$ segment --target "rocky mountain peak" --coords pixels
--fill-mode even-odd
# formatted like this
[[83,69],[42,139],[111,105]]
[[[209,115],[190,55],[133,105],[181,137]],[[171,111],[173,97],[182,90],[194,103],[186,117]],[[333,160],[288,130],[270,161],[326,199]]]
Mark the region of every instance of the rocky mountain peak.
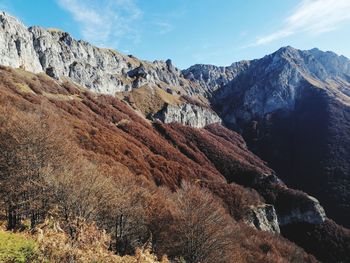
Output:
[[[350,199],[350,195],[344,190],[338,195],[339,189],[345,185],[349,186],[349,168],[348,159],[350,155],[349,142],[350,71],[349,70],[350,60],[331,52],[325,52],[318,49],[300,50],[288,46],[262,58],[231,67],[225,68],[201,65],[192,67],[185,71],[184,77],[190,77],[205,89],[215,88],[210,97],[211,103],[222,119],[225,125],[242,133],[247,141],[250,148],[269,163],[287,183],[310,193],[321,200],[321,204],[326,206],[326,211],[330,211],[333,216],[347,226],[349,221],[349,210],[346,204]],[[311,206],[320,211],[317,216],[309,214],[308,210],[303,211],[296,209],[292,214],[280,220],[288,225],[289,219],[308,218],[316,222],[323,218],[319,204],[316,202]],[[228,79],[223,72],[229,69],[240,69]],[[226,80],[223,82],[218,81],[222,75]],[[329,189],[326,194],[323,189]]]
[[22,27],[24,27],[24,24],[19,20],[15,17],[10,15],[7,13],[3,11],[1,11],[0,14],[0,21],[4,30],[7,26],[8,31],[10,27],[11,28],[15,28],[19,29]]
[[[296,101],[305,88],[309,85],[325,89],[334,94],[349,94],[348,90],[350,75],[348,59],[331,52],[324,52],[317,49],[306,51],[299,50],[290,46],[280,48],[275,52],[260,59],[235,63],[228,67],[219,67],[208,65],[195,65],[183,71],[184,76],[192,81],[199,83],[203,89],[210,93],[209,97],[212,103],[228,123],[236,125],[237,120],[248,121],[278,110],[290,110],[294,109]],[[341,95],[343,101],[345,96]]]
[[266,57],[272,58],[276,61],[282,60],[290,66],[297,68],[302,72],[315,78],[319,80],[324,81],[331,78],[333,79],[337,77],[346,77],[350,75],[350,60],[343,56],[340,56],[333,52],[329,51],[324,52],[316,48],[309,50],[299,50],[289,46],[280,49],[274,53]]
[[299,50],[291,46],[284,46],[286,47],[282,47],[274,53],[272,54],[294,54],[299,52]]
[[[76,83],[89,89],[95,92],[114,95],[115,92],[126,91],[146,85],[153,85],[161,87],[165,89],[169,86],[183,94],[187,95],[191,95],[198,92],[196,88],[189,84],[187,80],[183,79],[181,72],[172,64],[171,60],[150,62],[141,60],[131,56],[127,56],[111,49],[99,48],[81,40],[76,40],[67,33],[56,29],[45,29],[41,27],[35,26],[27,28],[22,22],[2,11],[0,14],[0,50],[1,54],[0,63],[1,65],[24,69],[35,73],[44,72],[57,79],[68,78]],[[140,65],[142,64],[143,78],[138,78],[138,75],[128,74],[131,72],[140,72]]]
[[241,72],[248,68],[250,61],[242,61],[233,63],[229,66],[225,67],[220,67],[212,65],[196,64],[187,69],[182,71],[184,77],[194,82],[199,84],[202,88],[205,95],[210,98],[213,94],[212,93],[219,89],[223,86],[227,84],[235,78]]

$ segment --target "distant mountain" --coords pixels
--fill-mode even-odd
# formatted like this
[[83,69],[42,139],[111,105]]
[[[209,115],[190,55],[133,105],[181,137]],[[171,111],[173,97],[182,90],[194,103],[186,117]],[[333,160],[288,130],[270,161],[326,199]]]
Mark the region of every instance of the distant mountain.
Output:
[[213,106],[226,125],[242,133],[250,148],[270,165],[286,183],[315,195],[327,209],[330,216],[346,226],[350,226],[350,190],[350,60],[343,56],[339,56],[332,52],[323,52],[317,49],[306,51],[297,50],[291,47],[285,47],[272,54],[259,59],[248,62],[235,63],[225,68],[201,65],[194,66],[183,72],[185,76],[198,83],[205,89],[212,91],[210,99]]

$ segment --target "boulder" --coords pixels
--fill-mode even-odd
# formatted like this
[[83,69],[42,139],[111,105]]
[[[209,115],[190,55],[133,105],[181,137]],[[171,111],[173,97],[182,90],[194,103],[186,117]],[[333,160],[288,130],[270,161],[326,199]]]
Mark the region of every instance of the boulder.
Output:
[[280,229],[279,226],[276,212],[273,205],[265,204],[263,205],[255,206],[251,206],[248,211],[245,217],[244,221],[249,225],[259,230],[266,231],[274,233],[280,233]]

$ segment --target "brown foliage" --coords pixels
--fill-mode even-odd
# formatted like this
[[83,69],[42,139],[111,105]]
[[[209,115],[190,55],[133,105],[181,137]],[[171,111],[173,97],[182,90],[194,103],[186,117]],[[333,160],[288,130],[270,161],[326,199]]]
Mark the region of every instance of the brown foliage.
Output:
[[[49,213],[62,223],[62,229],[69,234],[69,238],[73,240],[79,239],[79,229],[85,223],[89,225],[95,222],[97,227],[106,231],[110,237],[109,247],[118,253],[135,253],[137,247],[151,243],[151,247],[160,255],[165,254],[176,257],[184,256],[192,261],[232,262],[232,258],[237,262],[312,262],[312,258],[308,256],[299,248],[279,237],[257,231],[236,222],[230,217],[226,210],[237,219],[241,218],[246,207],[263,201],[256,193],[234,184],[228,185],[225,180],[242,184],[249,184],[254,176],[273,173],[259,158],[248,151],[241,137],[237,134],[219,126],[212,126],[202,130],[176,125],[151,124],[120,101],[110,96],[92,94],[72,84],[60,84],[49,78],[38,76],[22,71],[0,68],[0,105],[5,105],[6,110],[13,106],[14,112],[22,112],[24,117],[48,115],[44,122],[30,122],[22,126],[30,138],[31,123],[44,123],[49,132],[56,130],[55,126],[64,127],[63,131],[47,137],[58,139],[44,147],[53,145],[56,150],[51,153],[55,156],[63,144],[64,155],[69,161],[60,162],[52,158],[44,158],[44,165],[40,166],[40,187],[47,195],[38,194],[39,200],[49,200],[50,206]],[[224,201],[218,200],[206,190],[188,185],[177,191],[183,180],[207,187]],[[35,130],[33,136],[39,139],[46,138],[45,131]],[[72,135],[60,140],[60,134],[66,134],[71,129]],[[179,238],[168,244],[174,234]],[[29,156],[28,152],[21,152],[22,156]],[[217,238],[217,242],[210,239],[211,235]],[[164,187],[156,188],[153,182]],[[193,241],[195,246],[186,246]]]
[[67,130],[61,128],[55,125],[50,115],[43,112],[37,113],[26,113],[16,110],[8,104],[0,107],[0,167],[1,199],[6,209],[8,221],[8,227],[12,229],[19,226],[22,217],[30,217],[32,227],[34,227],[37,220],[42,219],[49,208],[50,193],[47,189],[44,182],[45,170],[49,168],[53,171],[59,170],[68,163],[66,156],[67,147],[65,138],[62,137],[67,134]]
[[230,184],[224,183],[208,182],[202,181],[201,185],[208,189],[217,196],[221,198],[230,214],[235,220],[239,220],[243,219],[247,212],[250,206],[257,206],[265,202],[258,193],[253,189],[245,188],[239,185],[232,183]]
[[256,230],[242,223],[237,222],[229,216],[219,200],[204,188],[185,183],[183,187],[171,195],[171,199],[167,201],[174,205],[172,216],[169,221],[170,227],[166,229],[162,236],[161,246],[158,246],[159,252],[168,254],[171,258],[183,256],[186,262],[299,262],[318,262],[313,257],[308,255],[301,249],[290,242],[276,235]]
[[176,212],[175,219],[173,223],[173,234],[170,240],[174,251],[183,256],[186,261],[190,263],[201,262],[229,262],[231,256],[230,251],[233,247],[232,236],[236,235],[233,228],[232,218],[226,212],[216,198],[207,190],[191,185],[187,183],[183,183],[182,188],[175,193],[173,198],[176,205]]
[[[77,141],[84,151],[84,155],[91,159],[97,159],[111,165],[117,165],[122,169],[127,170],[134,174],[143,175],[159,184],[163,184],[173,189],[177,187],[183,179],[190,180],[201,179],[224,182],[223,174],[228,177],[235,175],[245,181],[245,174],[251,174],[254,167],[259,167],[256,172],[269,171],[260,160],[247,150],[240,136],[232,132],[230,134],[231,138],[236,137],[236,141],[227,141],[221,137],[213,134],[210,130],[200,132],[194,129],[177,125],[156,127],[164,138],[144,119],[138,115],[125,104],[110,96],[98,95],[85,91],[80,91],[75,86],[64,83],[61,88],[55,81],[48,79],[43,79],[32,74],[9,69],[1,71],[0,75],[3,86],[1,90],[4,99],[10,97],[18,105],[27,105],[30,109],[39,107],[33,101],[45,102],[52,105],[59,117],[67,122],[67,126],[71,126],[74,130]],[[15,82],[25,84],[33,80],[38,88],[42,89],[40,93],[24,93],[17,88]],[[62,100],[59,96],[53,97],[46,94],[65,95],[75,95],[72,99]],[[213,154],[208,153],[210,147]],[[227,170],[226,174],[220,170]],[[19,96],[14,96],[14,91]]]
[[95,224],[91,223],[82,222],[77,230],[76,238],[74,239],[61,230],[59,225],[57,222],[48,221],[38,226],[34,232],[39,244],[40,254],[40,262],[83,262],[130,263],[146,262],[151,263],[161,262],[166,263],[168,262],[165,257],[163,261],[158,261],[157,257],[151,254],[149,250],[144,250],[138,249],[135,256],[127,256],[121,257],[108,250],[110,238],[105,232],[98,229]]

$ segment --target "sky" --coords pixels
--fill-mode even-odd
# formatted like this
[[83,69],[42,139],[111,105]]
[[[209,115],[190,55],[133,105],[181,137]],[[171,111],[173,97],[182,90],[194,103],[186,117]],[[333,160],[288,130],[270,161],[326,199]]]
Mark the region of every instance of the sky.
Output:
[[283,46],[291,46],[301,49],[310,49],[316,47],[322,50],[328,50],[350,57],[350,0],[31,0],[0,0],[0,10],[5,11],[19,18],[26,26],[39,25],[46,28],[57,28],[70,33],[74,38],[86,40],[100,47],[106,47],[115,49],[125,54],[130,54],[149,61],[171,59],[176,66],[183,69],[195,64],[212,64],[220,66],[225,66],[237,61],[258,58],[275,51]]

